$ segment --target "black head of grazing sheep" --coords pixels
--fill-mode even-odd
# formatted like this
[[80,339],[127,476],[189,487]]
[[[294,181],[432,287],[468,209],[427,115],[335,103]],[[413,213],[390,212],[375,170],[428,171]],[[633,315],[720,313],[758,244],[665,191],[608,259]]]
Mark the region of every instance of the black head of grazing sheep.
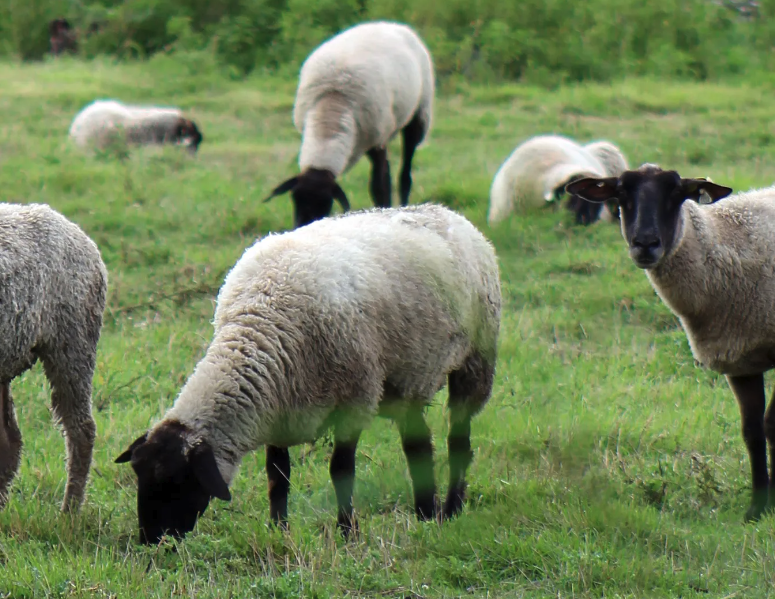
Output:
[[350,211],[350,206],[345,193],[336,181],[334,175],[328,170],[309,168],[303,173],[287,180],[275,188],[270,195],[264,202],[290,191],[294,207],[294,228],[298,228],[331,215],[334,199],[339,202],[344,212]]
[[204,140],[203,135],[195,123],[191,120],[181,117],[175,127],[172,142],[185,147],[193,154],[197,152],[199,144]]
[[115,463],[130,462],[138,478],[137,509],[141,544],[157,544],[166,533],[179,540],[194,528],[197,520],[205,511],[213,497],[228,501],[232,498],[228,487],[218,469],[212,449],[207,443],[201,443],[189,448],[186,442],[186,430],[182,424],[171,423],[155,431],[151,438],[146,434],[135,440],[126,451],[116,458]]

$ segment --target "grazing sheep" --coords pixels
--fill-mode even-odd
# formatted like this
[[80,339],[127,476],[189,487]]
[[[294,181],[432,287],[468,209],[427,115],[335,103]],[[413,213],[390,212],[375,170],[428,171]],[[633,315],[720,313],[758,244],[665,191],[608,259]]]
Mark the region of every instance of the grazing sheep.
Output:
[[[584,149],[598,159],[603,167],[605,176],[618,176],[629,168],[626,158],[617,146],[607,141],[597,141],[584,145]],[[608,202],[603,204],[598,218],[607,222],[619,222],[619,210],[618,205],[614,202]],[[576,200],[577,196],[571,196],[569,203],[569,207],[574,213],[577,209]],[[595,204],[587,203],[586,209]],[[584,202],[579,197],[578,202]]]
[[64,52],[76,53],[78,48],[77,38],[77,34],[67,19],[61,18],[52,20],[49,24],[50,46],[50,53],[55,56],[58,56]]
[[[635,171],[628,171],[617,177],[583,179],[569,184],[568,191],[592,201],[615,201],[620,205],[623,234],[635,265],[645,270],[649,280],[662,300],[680,320],[695,358],[706,367],[725,375],[738,401],[742,418],[742,429],[751,464],[754,496],[745,518],[754,521],[775,504],[775,401],[771,401],[765,416],[765,391],[763,373],[775,367],[775,191],[774,187],[737,194],[719,203],[712,203],[727,196],[733,190],[704,179],[683,179],[674,171],[665,171],[654,165],[644,165]],[[773,469],[772,478],[767,473],[767,440]]]
[[442,517],[451,517],[461,510],[465,492],[465,473],[473,455],[470,446],[470,420],[489,399],[496,359],[501,299],[498,266],[493,247],[468,220],[441,206],[424,205],[405,209],[375,209],[318,221],[295,231],[268,236],[248,249],[227,277],[218,297],[213,341],[163,420],[135,441],[115,462],[130,462],[137,475],[140,542],[157,543],[165,531],[179,538],[192,529],[212,497],[230,500],[229,486],[244,455],[265,444],[271,520],[286,523],[290,472],[288,447],[312,441],[332,427],[335,441],[329,469],[338,499],[338,525],[345,535],[355,526],[352,507],[356,446],[361,432],[376,415],[388,416],[397,422],[414,487],[416,515],[423,520],[436,516],[436,502],[431,435],[422,411],[448,379],[450,424],[449,438],[450,482]]
[[302,135],[299,163],[301,173],[278,185],[265,201],[290,191],[294,205],[294,226],[299,227],[329,215],[335,198],[347,212],[350,203],[336,179],[355,165],[365,153],[371,161],[370,193],[376,207],[391,207],[391,180],[387,152],[387,144],[401,131],[403,139],[403,163],[400,178],[400,205],[407,205],[412,183],[411,166],[415,149],[425,138],[431,126],[435,78],[432,60],[428,50],[416,33],[406,25],[389,22],[372,22],[358,25],[341,33],[319,46],[302,65],[294,109],[294,125]]
[[9,487],[18,469],[21,457],[22,439],[16,420],[10,389],[11,381],[40,359],[52,389],[53,417],[63,425],[67,452],[67,482],[62,510],[78,510],[83,501],[94,443],[95,423],[91,414],[92,380],[106,297],[107,273],[96,245],[81,229],[47,206],[34,204],[26,205],[0,204],[0,412],[0,506],[6,504]]
[[137,145],[146,145],[170,143],[187,147],[191,153],[195,153],[204,137],[193,121],[183,117],[179,109],[148,106],[138,106],[126,105],[114,100],[97,100],[86,107],[76,116],[70,128],[69,135],[79,147],[85,148],[91,146],[103,149],[120,140]]
[[[545,206],[546,202],[559,201],[564,193],[565,185],[572,180],[588,176],[619,175],[626,167],[626,160],[617,147],[608,142],[595,142],[584,147],[563,136],[548,135],[534,137],[519,145],[503,164],[495,175],[491,188],[488,221],[491,226],[503,220],[518,206],[525,208]],[[599,204],[593,204],[571,197],[567,205],[576,215],[576,223],[589,225],[599,219],[602,208]]]

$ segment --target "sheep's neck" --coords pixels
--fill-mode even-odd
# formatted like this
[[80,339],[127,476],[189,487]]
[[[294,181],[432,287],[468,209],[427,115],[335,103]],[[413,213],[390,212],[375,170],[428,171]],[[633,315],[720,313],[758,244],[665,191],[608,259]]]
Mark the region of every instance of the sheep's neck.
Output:
[[342,94],[331,93],[322,97],[308,112],[305,119],[302,145],[299,160],[301,170],[303,171],[310,167],[330,171],[337,177],[349,167],[356,142],[357,129],[354,115],[350,104]]
[[670,255],[656,268],[647,271],[648,278],[659,295],[672,311],[681,318],[701,319],[709,303],[719,290],[714,288],[724,281],[710,275],[706,262],[716,240],[705,219],[696,206],[689,205],[687,201],[682,208],[676,234],[676,244]]

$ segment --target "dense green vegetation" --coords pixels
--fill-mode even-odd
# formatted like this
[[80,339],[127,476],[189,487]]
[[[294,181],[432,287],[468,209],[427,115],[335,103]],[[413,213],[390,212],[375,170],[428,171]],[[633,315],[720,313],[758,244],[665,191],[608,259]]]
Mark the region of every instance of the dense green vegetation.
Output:
[[417,27],[430,46],[441,75],[455,74],[484,81],[521,79],[549,87],[566,81],[608,80],[630,74],[703,80],[750,74],[767,78],[774,65],[771,48],[775,39],[775,0],[584,0],[444,0],[218,0],[8,0],[0,5],[0,53],[15,54],[27,59],[39,59],[48,49],[48,20],[64,15],[84,32],[94,22],[101,26],[99,33],[83,39],[81,53],[86,56],[106,54],[120,58],[149,56],[159,52],[199,51],[210,54],[238,78],[256,68],[264,70],[294,70],[313,47],[333,33],[363,20],[385,18],[407,22]]
[[[226,271],[258,236],[292,226],[289,198],[260,203],[272,186],[295,171],[299,137],[290,123],[295,79],[256,73],[239,82],[227,79],[209,51],[157,55],[145,62],[59,60],[30,65],[0,64],[0,192],[3,201],[48,203],[82,226],[98,242],[110,272],[109,305],[99,351],[94,400],[98,437],[92,481],[83,513],[70,519],[57,513],[65,482],[63,440],[50,421],[47,383],[38,365],[12,385],[26,448],[8,507],[0,513],[0,597],[559,597],[768,597],[775,570],[775,532],[771,517],[755,525],[742,524],[749,497],[749,472],[735,401],[723,378],[697,368],[677,322],[629,260],[617,228],[603,223],[579,229],[564,210],[521,215],[493,230],[484,223],[490,180],[516,143],[536,133],[560,132],[584,141],[605,137],[619,143],[634,165],[649,160],[741,189],[772,183],[775,99],[764,84],[671,83],[640,77],[609,85],[564,85],[552,91],[529,85],[479,86],[444,80],[430,141],[417,155],[413,203],[435,199],[463,212],[494,241],[501,259],[505,307],[495,392],[487,409],[474,421],[470,500],[461,518],[441,526],[417,523],[411,514],[411,490],[396,431],[384,420],[365,433],[359,447],[355,500],[363,533],[360,541],[345,545],[334,531],[335,500],[327,469],[328,441],[292,450],[291,532],[286,536],[269,528],[263,453],[248,456],[235,482],[232,503],[215,502],[177,552],[137,547],[133,472],[112,459],[164,412],[210,341],[214,297]],[[181,105],[201,126],[206,138],[196,159],[174,149],[133,151],[125,161],[108,154],[90,158],[76,151],[65,138],[72,116],[95,97]],[[444,391],[430,411],[442,490],[446,476]],[[369,207],[366,160],[341,180],[355,208]]]

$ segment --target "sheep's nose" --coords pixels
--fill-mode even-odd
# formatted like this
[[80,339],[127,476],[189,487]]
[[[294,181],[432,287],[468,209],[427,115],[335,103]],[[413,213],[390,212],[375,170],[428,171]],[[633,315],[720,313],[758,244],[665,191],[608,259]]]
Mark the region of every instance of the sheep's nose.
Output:
[[659,248],[661,244],[660,238],[654,234],[642,234],[633,238],[632,243],[633,247],[644,250],[654,250]]

